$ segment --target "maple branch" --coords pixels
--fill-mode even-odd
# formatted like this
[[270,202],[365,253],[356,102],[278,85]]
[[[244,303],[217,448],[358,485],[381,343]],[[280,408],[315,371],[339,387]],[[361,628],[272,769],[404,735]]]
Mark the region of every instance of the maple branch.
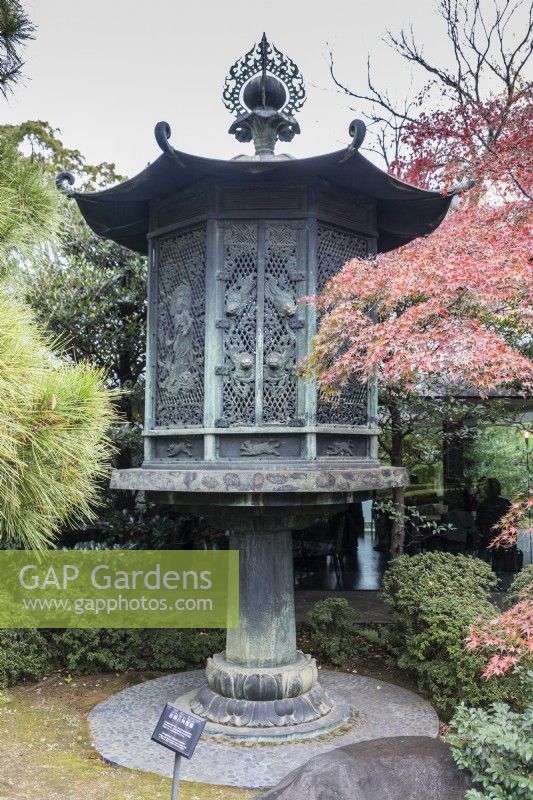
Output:
[[[510,134],[530,91],[531,84],[524,77],[525,68],[533,53],[533,0],[440,0],[439,10],[453,54],[451,66],[442,65],[428,56],[417,39],[412,26],[395,34],[388,31],[384,41],[406,61],[422,70],[431,80],[417,97],[407,96],[403,102],[393,101],[387,91],[375,84],[369,56],[367,63],[367,91],[353,90],[338,77],[331,49],[329,55],[330,73],[337,89],[359,101],[372,138],[367,149],[382,156],[388,169],[407,180],[414,180],[415,173],[409,165],[417,151],[424,150],[423,134],[427,116],[419,114],[420,99],[423,94],[431,95],[435,83],[443,88],[445,96],[456,103],[456,119],[443,124],[443,134],[440,142],[429,129],[435,146],[429,157],[419,161],[419,178],[431,187],[435,179],[450,180],[450,166],[459,178],[474,171],[483,179],[476,166],[482,161],[487,178],[491,169],[489,162],[500,165],[492,179],[497,183],[501,178],[530,201],[531,193],[525,177],[527,169],[515,160],[505,164],[501,156],[500,141],[511,141]],[[501,86],[500,103],[495,103],[488,79],[494,83],[494,77]],[[528,9],[519,34],[515,29],[518,14],[528,2]],[[459,143],[452,155],[447,147],[450,138],[445,135],[447,124],[452,126],[451,143]],[[510,22],[516,23],[511,31]]]
[[401,145],[401,140],[406,124],[416,122],[411,110],[416,104],[414,99],[406,97],[402,105],[396,106],[390,98],[387,91],[379,89],[373,82],[370,55],[367,59],[367,79],[368,93],[361,93],[350,88],[338,78],[335,67],[333,52],[329,47],[329,69],[333,82],[342,93],[363,103],[363,109],[355,109],[367,120],[369,132],[373,132],[377,147],[365,148],[381,155],[388,167],[398,158]]

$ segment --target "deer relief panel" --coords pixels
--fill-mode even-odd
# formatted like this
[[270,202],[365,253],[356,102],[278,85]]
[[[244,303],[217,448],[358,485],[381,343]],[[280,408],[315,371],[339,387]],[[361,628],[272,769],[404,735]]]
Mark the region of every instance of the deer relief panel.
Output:
[[[368,241],[364,238],[330,225],[318,224],[317,256],[318,266],[318,292],[322,291],[327,281],[341,270],[342,266],[352,258],[366,258],[368,254]],[[366,425],[368,416],[367,405],[367,386],[354,381],[346,386],[336,398],[326,402],[319,398],[317,406],[317,424]]]
[[206,247],[205,229],[201,228],[166,238],[159,242],[157,300],[157,337],[155,423],[158,427],[183,427],[203,425],[204,389],[205,285]]
[[225,426],[253,425],[255,420],[256,348],[258,247],[257,224],[245,222],[235,222],[225,228],[224,239],[224,314],[223,325],[224,329],[223,346],[224,356],[222,396],[222,421]]
[[295,371],[297,360],[298,295],[297,288],[299,276],[297,272],[298,260],[298,229],[293,225],[285,223],[267,223],[265,233],[264,294],[264,341],[263,364],[263,423],[290,424],[297,416],[297,382]]

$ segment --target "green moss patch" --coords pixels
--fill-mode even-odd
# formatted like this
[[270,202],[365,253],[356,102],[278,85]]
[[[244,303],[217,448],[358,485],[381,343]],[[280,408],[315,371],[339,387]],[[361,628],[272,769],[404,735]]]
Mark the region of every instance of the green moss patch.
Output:
[[[88,711],[107,696],[129,685],[153,676],[146,674],[96,676],[71,680],[61,675],[53,675],[36,684],[21,686],[7,692],[0,692],[0,800],[34,800],[38,797],[50,800],[169,800],[171,779],[139,771],[107,766],[92,747],[86,717]],[[242,800],[253,796],[252,792],[233,788],[182,781],[179,800]]]

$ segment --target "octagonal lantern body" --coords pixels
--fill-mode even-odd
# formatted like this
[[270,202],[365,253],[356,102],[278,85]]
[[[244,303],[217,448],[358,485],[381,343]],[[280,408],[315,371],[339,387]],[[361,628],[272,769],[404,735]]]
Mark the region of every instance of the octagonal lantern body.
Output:
[[307,296],[317,294],[348,260],[376,253],[376,225],[375,200],[345,192],[324,182],[285,184],[252,177],[236,182],[200,182],[176,194],[150,204],[149,293],[145,467],[227,466],[234,463],[239,469],[260,462],[326,465],[334,460],[366,465],[377,462],[376,397],[375,388],[354,384],[346,388],[335,402],[327,402],[319,396],[315,383],[298,375],[297,366],[310,351],[317,324],[313,306],[300,301]]

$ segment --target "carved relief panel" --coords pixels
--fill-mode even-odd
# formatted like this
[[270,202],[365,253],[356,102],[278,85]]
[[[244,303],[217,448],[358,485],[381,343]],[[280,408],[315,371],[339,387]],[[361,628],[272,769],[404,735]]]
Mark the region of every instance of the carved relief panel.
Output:
[[290,424],[297,416],[297,382],[294,371],[297,360],[297,355],[298,289],[298,231],[294,225],[282,223],[267,223],[266,228],[265,241],[264,336],[263,369],[263,422],[270,423]]
[[223,328],[223,365],[218,369],[222,377],[222,416],[218,421],[219,425],[230,427],[268,423],[293,424],[297,413],[297,379],[294,371],[297,361],[298,299],[301,293],[297,284],[306,277],[298,271],[300,222],[233,222],[224,226],[224,267],[223,272],[224,318],[216,323]]
[[204,392],[205,285],[206,247],[205,228],[189,231],[162,239],[158,244],[157,320],[155,422],[157,427],[176,427],[201,426],[203,422]]
[[236,222],[224,228],[224,261],[223,266],[224,288],[224,318],[218,322],[223,328],[223,346],[224,364],[220,371],[223,375],[222,392],[222,419],[218,424],[233,425],[252,425],[255,421],[256,355],[258,240],[257,224],[252,222]]

